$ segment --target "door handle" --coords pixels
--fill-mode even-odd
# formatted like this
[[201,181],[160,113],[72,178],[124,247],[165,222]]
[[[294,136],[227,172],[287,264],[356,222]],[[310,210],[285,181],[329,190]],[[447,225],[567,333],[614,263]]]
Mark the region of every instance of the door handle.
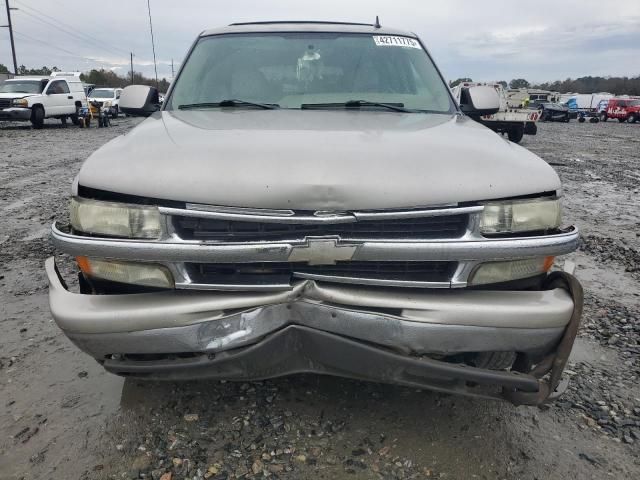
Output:
[[66,98],[70,99],[73,99],[73,96],[69,96]]

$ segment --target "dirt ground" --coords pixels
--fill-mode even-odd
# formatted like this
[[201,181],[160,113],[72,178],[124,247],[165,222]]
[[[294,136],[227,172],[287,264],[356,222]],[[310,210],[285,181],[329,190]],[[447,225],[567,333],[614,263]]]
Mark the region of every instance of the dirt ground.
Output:
[[84,130],[49,121],[40,132],[25,125],[0,123],[0,287],[0,479],[181,479],[257,477],[296,479],[440,478],[451,479],[564,479],[640,478],[640,222],[640,125],[601,123],[540,124],[537,137],[525,137],[522,144],[552,164],[564,181],[564,219],[579,226],[584,234],[581,250],[570,256],[586,289],[585,317],[568,374],[572,381],[568,393],[546,410],[437,394],[426,391],[309,375],[257,383],[190,382],[186,383],[144,383],[108,375],[92,359],[77,350],[59,331],[49,315],[43,262],[53,251],[48,241],[48,229],[54,218],[66,221],[69,187],[83,160],[106,141],[131,129],[139,120],[119,118],[113,128]]

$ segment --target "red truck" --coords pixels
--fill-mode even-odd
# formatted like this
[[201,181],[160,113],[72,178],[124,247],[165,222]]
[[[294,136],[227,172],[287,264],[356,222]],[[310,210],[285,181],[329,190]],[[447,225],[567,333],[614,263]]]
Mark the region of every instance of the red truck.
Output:
[[606,112],[602,119],[605,122],[608,118],[617,119],[621,123],[627,121],[630,123],[634,123],[640,119],[640,99],[618,98],[613,98],[609,100]]

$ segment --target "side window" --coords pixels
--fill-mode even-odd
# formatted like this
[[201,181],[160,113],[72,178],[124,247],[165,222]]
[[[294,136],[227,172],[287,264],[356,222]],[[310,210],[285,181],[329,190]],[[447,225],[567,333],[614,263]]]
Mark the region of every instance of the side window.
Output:
[[61,94],[70,93],[69,89],[65,81],[63,80],[57,80],[52,82],[49,86],[47,90],[47,94]]

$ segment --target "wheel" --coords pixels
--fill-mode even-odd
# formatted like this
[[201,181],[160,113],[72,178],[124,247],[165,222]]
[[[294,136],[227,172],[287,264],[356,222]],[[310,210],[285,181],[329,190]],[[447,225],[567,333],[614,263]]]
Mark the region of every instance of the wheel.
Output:
[[119,109],[117,105],[113,108],[113,110],[110,118],[117,119],[119,114]]
[[527,122],[525,125],[524,133],[528,135],[536,135],[537,133],[537,127],[536,123],[532,122]]
[[585,122],[585,118],[583,117],[579,117],[578,120],[580,123],[584,123]]
[[524,134],[524,127],[523,125],[519,125],[509,129],[507,132],[509,140],[515,143],[519,143],[522,139]]
[[516,359],[516,352],[480,352],[473,355],[471,362],[475,367],[484,369],[495,370],[505,370],[511,367]]
[[570,122],[570,118],[572,118],[568,115],[562,120],[566,123],[569,123]]
[[600,115],[600,119],[601,121],[606,122],[608,119],[608,117],[606,113],[601,113]]
[[630,114],[630,116],[628,118],[628,122],[631,123],[636,123],[637,119],[637,118],[636,114]]
[[79,107],[77,106],[76,105],[75,114],[70,115],[71,122],[76,126],[80,124],[79,115]]
[[62,126],[66,126],[67,122],[67,118],[68,117],[64,116],[60,118]]
[[591,117],[589,121],[591,122],[589,123],[599,123],[600,120],[599,117]]
[[626,119],[624,118],[618,118],[619,123],[624,123]]
[[43,128],[44,123],[45,113],[44,109],[40,106],[36,106],[32,108],[31,121],[33,128],[38,129]]

